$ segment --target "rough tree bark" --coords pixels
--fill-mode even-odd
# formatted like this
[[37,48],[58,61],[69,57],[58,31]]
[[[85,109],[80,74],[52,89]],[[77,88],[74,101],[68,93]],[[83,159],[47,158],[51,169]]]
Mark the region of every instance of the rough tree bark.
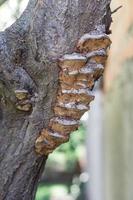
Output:
[[[34,199],[36,189],[38,181],[48,156],[41,156],[35,153],[35,141],[41,130],[48,125],[48,121],[53,116],[52,105],[56,95],[58,86],[58,79],[59,69],[57,63],[58,58],[66,53],[73,53],[76,41],[84,34],[94,30],[97,25],[105,25],[105,31],[108,32],[111,21],[110,0],[40,0],[30,0],[26,9],[20,18],[10,27],[3,32],[0,33],[0,113],[0,200],[27,200]],[[29,92],[26,106],[21,104],[24,97],[18,96],[19,102],[17,102],[15,94],[16,90],[18,92],[23,89]],[[15,108],[18,106],[19,110]],[[22,110],[29,110],[26,112]]]

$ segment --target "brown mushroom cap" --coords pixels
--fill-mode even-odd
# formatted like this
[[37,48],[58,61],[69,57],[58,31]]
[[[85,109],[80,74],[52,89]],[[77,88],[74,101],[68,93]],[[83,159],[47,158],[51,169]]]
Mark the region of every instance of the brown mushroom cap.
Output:
[[51,131],[52,130],[54,132],[64,133],[62,134],[64,135],[68,135],[72,132],[78,129],[79,124],[79,120],[74,120],[70,118],[71,119],[61,118],[56,117],[54,118],[50,121],[49,127]]
[[53,147],[51,148],[55,148],[55,146],[57,146],[62,143],[67,142],[69,140],[69,136],[66,136],[59,132],[55,132],[49,129],[46,129],[44,133],[43,134],[43,135],[47,141],[49,141],[50,144],[52,144],[50,148]]
[[15,90],[15,95],[18,100],[23,100],[28,98],[28,91],[23,89],[21,90]]
[[[66,90],[77,89],[75,90],[79,89],[88,88],[88,83],[87,82],[83,83],[79,82],[76,82],[72,85],[66,83],[62,83],[61,86],[61,90]],[[90,88],[91,90],[91,87]]]
[[26,104],[17,104],[16,107],[18,110],[27,112],[31,110],[32,108],[32,104],[28,103]]
[[74,119],[78,119],[79,120],[82,116],[87,110],[88,109],[80,110],[74,109],[70,109],[63,107],[61,107],[58,105],[54,107],[54,111],[56,116],[65,117],[71,118],[70,117]]
[[106,49],[111,45],[111,41],[107,34],[86,34],[82,36],[78,42],[77,47],[77,51],[81,53],[85,53],[90,52],[101,49]]
[[44,129],[41,133],[41,134],[37,139],[35,144],[36,152],[42,155],[48,155],[48,154],[53,152],[53,150],[61,144],[69,141],[69,135],[64,135],[60,133],[54,132],[49,129]]
[[85,105],[88,104],[93,100],[94,100],[94,96],[93,95],[81,94],[61,94],[63,95],[59,95],[57,98],[57,103],[60,102],[64,103],[77,102],[85,104]]
[[107,57],[107,52],[103,49],[99,49],[101,50],[93,51],[91,52],[86,55],[87,59],[88,57],[89,62],[96,62],[94,63],[105,65],[106,61],[108,56]]
[[[93,73],[87,74],[70,75],[61,74],[60,79],[61,89],[64,89],[66,87],[70,88],[68,89],[72,88],[70,89],[74,88],[77,89],[75,88],[79,89],[82,88],[81,85],[87,85],[88,89],[89,88],[93,87],[91,86],[94,85],[94,80],[93,75],[94,77],[94,71]],[[79,88],[78,86],[79,84]]]
[[93,78],[95,74],[95,73],[100,72],[104,70],[104,66],[103,64],[99,64],[95,62],[97,61],[93,61],[86,63],[86,65],[79,70],[71,70],[71,71],[66,73],[64,72],[60,72],[60,76],[59,77],[61,85],[63,82],[63,84],[65,83],[69,85],[73,85],[77,82],[85,80],[87,81],[88,79],[88,81],[92,79],[93,79]]
[[51,140],[50,142],[46,137],[47,133],[47,129],[44,129],[41,134],[37,139],[35,143],[36,152],[42,155],[44,154],[47,155],[47,154],[52,152],[54,149],[55,144],[54,141]]
[[86,57],[81,55],[82,54],[74,53],[72,54],[68,54],[64,55],[60,60],[59,58],[59,65],[62,69],[66,69],[70,70],[72,69],[74,70],[82,68],[86,63],[87,59]]

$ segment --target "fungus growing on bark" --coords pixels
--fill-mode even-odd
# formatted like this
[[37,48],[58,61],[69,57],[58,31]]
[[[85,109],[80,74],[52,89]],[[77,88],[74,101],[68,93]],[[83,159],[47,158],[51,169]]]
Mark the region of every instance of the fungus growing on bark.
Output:
[[24,104],[17,104],[16,107],[18,110],[27,112],[31,110],[32,108],[32,104],[28,103]]
[[77,47],[77,52],[83,53],[83,52],[85,53],[86,51],[86,53],[102,49],[106,49],[105,50],[111,45],[111,41],[107,34],[103,34],[105,33],[101,34],[86,34],[82,36],[78,42]]
[[73,70],[77,70],[83,67],[85,64],[87,60],[87,59],[86,57],[81,55],[82,54],[74,53],[73,54],[69,54],[65,55],[61,58],[59,60],[59,65],[62,70],[66,70],[71,71],[73,68]]
[[69,140],[70,134],[73,131],[77,130],[79,125],[79,120],[84,113],[90,108],[89,104],[94,98],[92,91],[91,91],[93,87],[96,80],[103,74],[104,68],[107,58],[107,48],[110,46],[111,42],[108,36],[104,33],[100,34],[95,32],[95,34],[85,34],[78,42],[76,51],[79,53],[74,53],[65,55],[59,59],[59,66],[60,70],[59,75],[59,86],[56,100],[53,108],[54,114],[53,118],[50,121],[47,128],[42,131],[40,135],[37,139],[35,145],[37,153],[47,155],[53,151],[57,147],[61,144]]
[[27,90],[21,89],[23,90],[15,90],[15,95],[18,100],[23,100],[28,98],[28,94],[29,94]]
[[28,112],[26,111],[30,111],[32,109],[32,105],[29,99],[30,98],[29,93],[27,90],[21,89],[23,90],[15,90],[15,95],[17,100],[16,107],[18,110]]

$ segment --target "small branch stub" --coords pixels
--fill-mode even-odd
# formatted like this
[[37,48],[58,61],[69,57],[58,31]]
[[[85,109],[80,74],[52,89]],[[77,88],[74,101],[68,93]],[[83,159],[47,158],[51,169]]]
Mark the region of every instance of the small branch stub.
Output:
[[59,87],[56,100],[54,107],[54,117],[50,121],[47,129],[43,129],[40,135],[37,139],[35,144],[36,152],[42,155],[47,155],[53,151],[57,147],[61,144],[68,141],[70,136],[70,132],[77,130],[79,125],[79,121],[81,117],[90,107],[89,105],[92,100],[94,100],[94,97],[91,91],[93,88],[96,80],[103,74],[104,68],[107,58],[107,51],[111,44],[109,37],[103,33],[95,32],[95,34],[91,33],[92,34],[86,34],[81,37],[77,43],[76,52],[71,54],[65,55],[59,60],[60,73],[59,74]]

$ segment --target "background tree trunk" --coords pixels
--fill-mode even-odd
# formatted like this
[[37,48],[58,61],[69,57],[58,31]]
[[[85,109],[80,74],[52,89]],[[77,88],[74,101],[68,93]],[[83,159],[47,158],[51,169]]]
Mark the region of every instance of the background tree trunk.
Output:
[[92,108],[90,112],[89,113],[88,121],[87,138],[87,154],[88,166],[87,168],[89,176],[90,176],[87,189],[88,195],[90,200],[105,200],[105,192],[104,178],[105,170],[104,166],[103,149],[103,93],[100,88],[101,87],[99,87],[95,89],[95,102],[93,102]]
[[113,42],[108,66],[107,66],[105,82],[106,88],[107,94],[106,92],[105,114],[105,118],[104,122],[105,126],[105,135],[106,169],[106,200],[133,200],[133,192],[132,188],[133,184],[133,147],[132,143],[133,139],[133,79],[133,40],[133,17],[132,13],[133,1],[131,0],[122,1],[118,0],[114,2],[114,5],[116,7],[122,3],[123,7],[114,17],[113,32],[112,38]]
[[132,69],[133,61],[131,60],[126,61],[120,74],[120,77],[115,81],[115,85],[112,90],[107,96],[106,101],[105,129],[106,137],[105,143],[106,143],[105,149],[106,155],[106,200],[132,200],[133,196],[133,192],[132,188],[133,182],[133,144],[132,146],[133,136],[132,132],[133,128],[133,100],[132,102],[133,96],[132,90],[133,74],[133,67]]
[[[53,116],[52,105],[55,99],[58,86],[58,75],[59,71],[57,63],[58,58],[66,53],[73,53],[76,42],[83,34],[94,30],[97,25],[105,25],[107,32],[111,21],[110,0],[103,0],[99,1],[95,0],[75,0],[71,1],[65,0],[30,0],[26,9],[20,18],[10,27],[0,34],[0,116],[0,200],[27,200],[34,199],[37,183],[48,157],[36,155],[34,147],[35,141],[41,130],[48,125],[49,119]],[[22,90],[23,88],[29,92],[29,100],[27,104],[32,107],[29,112],[19,111],[16,108],[16,104],[15,91]]]

